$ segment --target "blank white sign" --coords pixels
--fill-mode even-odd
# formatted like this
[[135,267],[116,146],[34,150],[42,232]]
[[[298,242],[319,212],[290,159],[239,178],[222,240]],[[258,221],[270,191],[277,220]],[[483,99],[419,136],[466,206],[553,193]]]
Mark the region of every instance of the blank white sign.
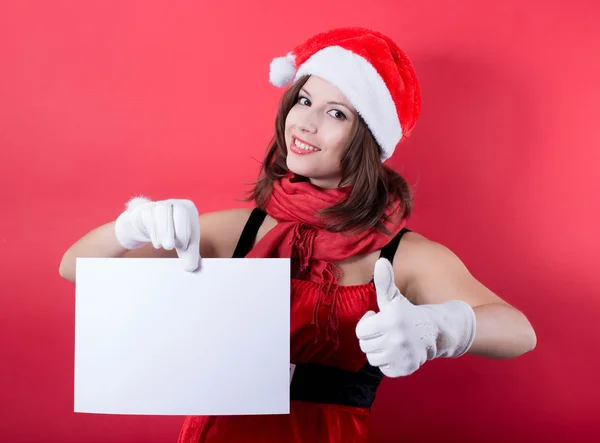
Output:
[[289,410],[290,358],[290,259],[201,259],[201,268],[194,273],[186,272],[177,258],[77,258],[76,271],[75,382],[74,412],[121,414],[190,415],[286,414]]

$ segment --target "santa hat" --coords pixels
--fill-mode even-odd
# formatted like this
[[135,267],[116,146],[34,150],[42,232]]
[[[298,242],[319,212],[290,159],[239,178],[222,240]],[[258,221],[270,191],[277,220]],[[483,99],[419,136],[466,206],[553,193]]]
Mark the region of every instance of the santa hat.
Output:
[[391,157],[398,143],[410,134],[419,115],[421,102],[419,85],[412,64],[401,48],[390,38],[376,31],[363,28],[339,28],[315,35],[296,47],[285,56],[276,58],[270,64],[270,82],[279,87],[284,87],[306,75],[315,75],[333,84],[344,94],[364,120],[382,150],[382,162]]

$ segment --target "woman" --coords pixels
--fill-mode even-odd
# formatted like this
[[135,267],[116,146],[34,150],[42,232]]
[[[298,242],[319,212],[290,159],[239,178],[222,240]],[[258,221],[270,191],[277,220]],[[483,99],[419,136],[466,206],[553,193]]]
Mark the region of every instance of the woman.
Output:
[[140,197],[132,199],[116,221],[92,230],[64,254],[60,274],[74,282],[76,256],[180,257],[187,272],[197,269],[200,257],[290,257],[292,261],[291,359],[295,366],[291,383],[291,414],[272,416],[187,417],[180,434],[180,442],[270,441],[367,442],[369,410],[382,377],[409,376],[428,360],[445,357],[456,358],[468,353],[493,358],[513,358],[535,348],[536,336],[526,317],[479,283],[449,249],[405,228],[412,205],[410,190],[403,178],[384,165],[397,146],[412,131],[420,110],[419,86],[411,62],[393,41],[378,32],[360,28],[335,29],[312,37],[285,56],[272,61],[271,82],[278,86],[290,86],[284,93],[276,121],[276,136],[264,160],[260,178],[249,198],[256,203],[256,209],[235,209],[199,215],[192,201],[174,199],[156,202]]

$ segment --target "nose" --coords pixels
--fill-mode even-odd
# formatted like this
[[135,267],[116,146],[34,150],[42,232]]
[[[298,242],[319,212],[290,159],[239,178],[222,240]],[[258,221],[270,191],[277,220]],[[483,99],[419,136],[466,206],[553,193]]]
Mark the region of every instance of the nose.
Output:
[[316,133],[318,126],[318,119],[314,112],[306,112],[298,122],[298,127],[300,131],[307,133]]

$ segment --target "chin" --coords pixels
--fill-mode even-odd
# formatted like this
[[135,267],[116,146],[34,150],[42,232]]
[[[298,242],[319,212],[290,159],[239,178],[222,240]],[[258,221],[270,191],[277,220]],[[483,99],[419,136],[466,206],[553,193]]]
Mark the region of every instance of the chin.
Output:
[[287,167],[289,171],[298,175],[310,178],[318,177],[322,175],[322,171],[318,164],[310,159],[306,159],[288,155],[286,162]]
[[315,185],[325,188],[332,188],[337,186],[341,177],[337,177],[337,174],[324,174],[323,170],[310,162],[306,162],[302,159],[294,158],[288,155],[287,160],[287,167],[290,172],[308,179]]

